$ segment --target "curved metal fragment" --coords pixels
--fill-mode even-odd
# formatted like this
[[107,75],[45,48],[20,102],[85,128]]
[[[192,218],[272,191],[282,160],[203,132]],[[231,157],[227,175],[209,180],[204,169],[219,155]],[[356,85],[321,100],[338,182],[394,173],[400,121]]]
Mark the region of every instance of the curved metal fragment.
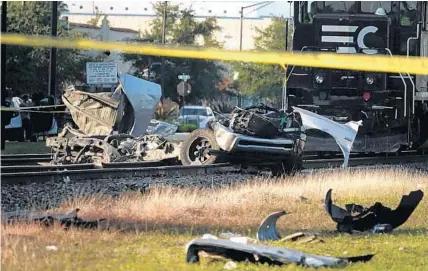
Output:
[[262,241],[271,241],[280,240],[281,238],[280,234],[277,232],[276,223],[279,217],[283,216],[284,215],[288,213],[284,210],[283,211],[272,213],[264,219],[260,226],[259,227],[257,234],[257,240]]
[[338,205],[333,204],[332,198],[331,197],[332,189],[329,189],[326,195],[325,202],[325,209],[328,214],[329,214],[333,221],[338,222],[342,222],[345,217],[347,216],[351,216],[351,214],[346,210],[337,206]]

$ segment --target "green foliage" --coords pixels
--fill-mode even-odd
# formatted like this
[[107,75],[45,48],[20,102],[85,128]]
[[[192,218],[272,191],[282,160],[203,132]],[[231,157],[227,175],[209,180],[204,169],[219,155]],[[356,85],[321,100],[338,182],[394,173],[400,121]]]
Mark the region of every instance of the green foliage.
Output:
[[94,17],[89,20],[88,21],[87,23],[93,26],[97,26],[99,23],[103,15],[102,13],[97,11],[95,17]]
[[[13,90],[23,93],[31,93],[40,92],[47,93],[48,85],[49,63],[49,48],[38,48],[19,46],[7,46],[7,67],[6,86]],[[44,2],[40,1],[30,2],[20,2],[8,2],[8,32],[33,35],[50,35],[51,7],[51,2]],[[57,74],[58,86],[60,90],[66,84],[73,83],[77,80],[84,80],[85,62],[91,58],[82,56],[78,50],[66,49],[57,49]],[[82,33],[72,33],[67,30],[64,24],[58,23],[58,36],[70,38],[86,38]],[[59,14],[67,8],[61,1],[59,4]]]
[[177,131],[182,133],[191,132],[197,129],[198,127],[196,125],[192,124],[180,124]]
[[[278,102],[281,98],[282,89],[284,78],[284,69],[278,65],[270,65],[246,63],[232,63],[233,67],[235,71],[239,72],[239,77],[236,83],[239,90],[245,95],[249,95],[259,97],[263,97],[272,99]],[[285,30],[286,22],[284,18],[276,17],[268,27],[264,29],[256,28],[255,47],[257,51],[284,51],[285,47]],[[289,48],[291,47],[292,41],[290,28],[288,39]]]
[[[191,103],[203,97],[209,99],[217,95],[216,83],[220,81],[222,68],[212,61],[178,58],[165,58],[164,75],[164,91],[165,97],[169,97],[175,101],[179,100],[176,89],[179,82],[178,75],[185,73],[191,76],[189,82],[192,87],[192,93],[185,100]],[[216,41],[214,37],[215,31],[221,30],[215,18],[210,18],[203,21],[196,21],[194,11],[189,9],[180,11],[178,5],[173,5],[169,3],[166,9],[167,16],[165,42],[168,44],[176,44],[193,46],[197,46],[199,40],[203,40],[205,46],[212,47],[221,47],[221,44]],[[164,7],[163,2],[158,2],[153,5],[157,17],[152,21],[150,31],[146,31],[142,34],[142,38],[129,40],[130,42],[139,43],[149,42],[156,43],[161,43],[162,39],[162,27]],[[133,54],[126,54],[123,56],[126,61],[131,61],[136,71],[136,76],[143,76],[143,70],[149,67],[150,63],[161,62],[160,58],[146,56]],[[160,65],[153,65],[153,70],[157,73],[154,82],[161,84],[161,72]]]

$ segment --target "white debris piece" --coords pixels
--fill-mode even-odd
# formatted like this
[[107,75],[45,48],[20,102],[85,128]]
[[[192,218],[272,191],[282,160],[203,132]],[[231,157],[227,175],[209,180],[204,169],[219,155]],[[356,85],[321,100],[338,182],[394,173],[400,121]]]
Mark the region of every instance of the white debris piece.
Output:
[[232,237],[240,237],[243,235],[233,233],[231,232],[225,232],[220,234],[220,238],[228,239]]
[[348,164],[350,153],[356,136],[358,132],[359,126],[362,126],[362,120],[357,122],[351,121],[345,124],[341,124],[332,120],[307,110],[302,109],[297,107],[292,107],[294,111],[300,113],[305,130],[310,129],[317,129],[327,133],[331,135],[335,140],[339,146],[344,156],[344,162],[341,167],[346,167]]
[[58,249],[59,248],[54,245],[49,245],[51,246],[46,246],[46,249],[52,251],[57,251]]
[[257,243],[257,240],[254,239],[249,237],[232,237],[231,236],[230,241],[243,244],[253,244]]
[[236,263],[232,261],[229,261],[224,265],[224,269],[227,270],[232,270],[237,268],[237,264]]

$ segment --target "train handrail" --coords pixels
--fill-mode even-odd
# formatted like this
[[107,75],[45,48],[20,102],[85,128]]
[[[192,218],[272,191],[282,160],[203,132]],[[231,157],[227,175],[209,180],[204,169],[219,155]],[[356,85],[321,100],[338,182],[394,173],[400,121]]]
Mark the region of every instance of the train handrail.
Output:
[[[293,65],[288,76],[287,75],[287,71],[285,71],[286,80],[284,85],[283,88],[283,97],[282,106],[284,111],[286,111],[288,109],[287,94],[287,83],[290,77],[293,72],[296,65]],[[302,52],[309,46],[304,46],[301,50],[300,52]]]
[[[410,41],[413,40],[418,40],[420,35],[420,23],[418,23],[417,26],[417,30],[416,37],[409,37],[407,40],[406,56],[409,57],[410,51]],[[412,94],[413,94],[412,105],[412,112],[414,115],[415,109],[415,95],[416,87],[414,82],[409,73],[407,73],[412,84],[413,89]]]
[[[404,85],[404,117],[408,116],[407,115],[406,110],[407,112],[407,85],[402,74],[400,72],[399,74],[401,79]],[[389,54],[392,58],[393,57],[392,53],[389,48],[385,48],[385,49]]]

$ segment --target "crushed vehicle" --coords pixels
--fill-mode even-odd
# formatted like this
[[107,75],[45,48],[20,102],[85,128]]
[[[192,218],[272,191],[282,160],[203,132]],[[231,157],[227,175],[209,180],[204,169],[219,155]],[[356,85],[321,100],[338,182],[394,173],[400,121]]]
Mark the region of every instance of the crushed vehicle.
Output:
[[403,196],[397,208],[393,210],[390,208],[383,206],[381,202],[376,202],[373,206],[366,208],[360,205],[354,203],[345,205],[346,210],[334,204],[331,196],[332,192],[332,188],[326,193],[325,204],[325,209],[333,221],[337,223],[337,230],[340,232],[354,233],[352,232],[362,232],[370,230],[374,232],[389,232],[405,223],[410,216],[417,207],[425,194],[420,190],[413,191],[408,194]]
[[199,252],[203,252],[214,255],[221,256],[228,259],[241,262],[246,261],[253,263],[267,264],[272,265],[277,265],[281,266],[293,263],[300,266],[309,267],[334,267],[343,266],[349,263],[356,262],[362,262],[369,261],[374,256],[373,254],[367,255],[344,258],[323,256],[301,252],[302,251],[287,248],[249,244],[244,244],[228,240],[204,239],[195,239],[186,244],[185,253],[186,251],[186,261],[189,263],[196,263],[200,261]]
[[121,74],[118,78],[118,84],[114,92],[104,92],[94,93],[78,90],[73,87],[67,88],[62,96],[62,100],[71,113],[73,120],[78,128],[77,130],[67,124],[57,137],[47,138],[46,145],[52,149],[54,153],[52,162],[56,164],[85,163],[107,163],[114,162],[174,159],[178,157],[179,144],[166,140],[165,137],[176,131],[177,126],[151,121],[161,96],[161,90],[160,85],[126,74]]
[[231,112],[231,117],[209,122],[208,124],[209,128],[194,130],[182,144],[180,152],[180,160],[185,165],[190,165],[201,164],[205,165],[214,163],[218,160],[224,160],[233,164],[256,166],[262,168],[267,167],[271,169],[274,174],[290,173],[294,172],[300,168],[302,163],[302,158],[305,141],[305,134],[302,128],[300,114],[293,112],[288,114],[262,104],[261,105],[253,106],[242,109],[237,107]]
[[343,168],[348,165],[349,157],[361,121],[350,121],[344,125],[309,111],[293,106],[293,111],[289,113],[261,104],[257,106],[253,106],[242,109],[237,107],[231,113],[229,118],[224,118],[208,123],[209,128],[194,130],[182,144],[180,152],[180,160],[184,165],[205,164],[212,164],[219,160],[225,160],[233,164],[248,165],[258,168],[269,168],[274,175],[291,174],[302,168],[303,153],[306,141],[306,131],[312,129],[321,130],[331,135],[336,141],[342,151],[344,158]]

